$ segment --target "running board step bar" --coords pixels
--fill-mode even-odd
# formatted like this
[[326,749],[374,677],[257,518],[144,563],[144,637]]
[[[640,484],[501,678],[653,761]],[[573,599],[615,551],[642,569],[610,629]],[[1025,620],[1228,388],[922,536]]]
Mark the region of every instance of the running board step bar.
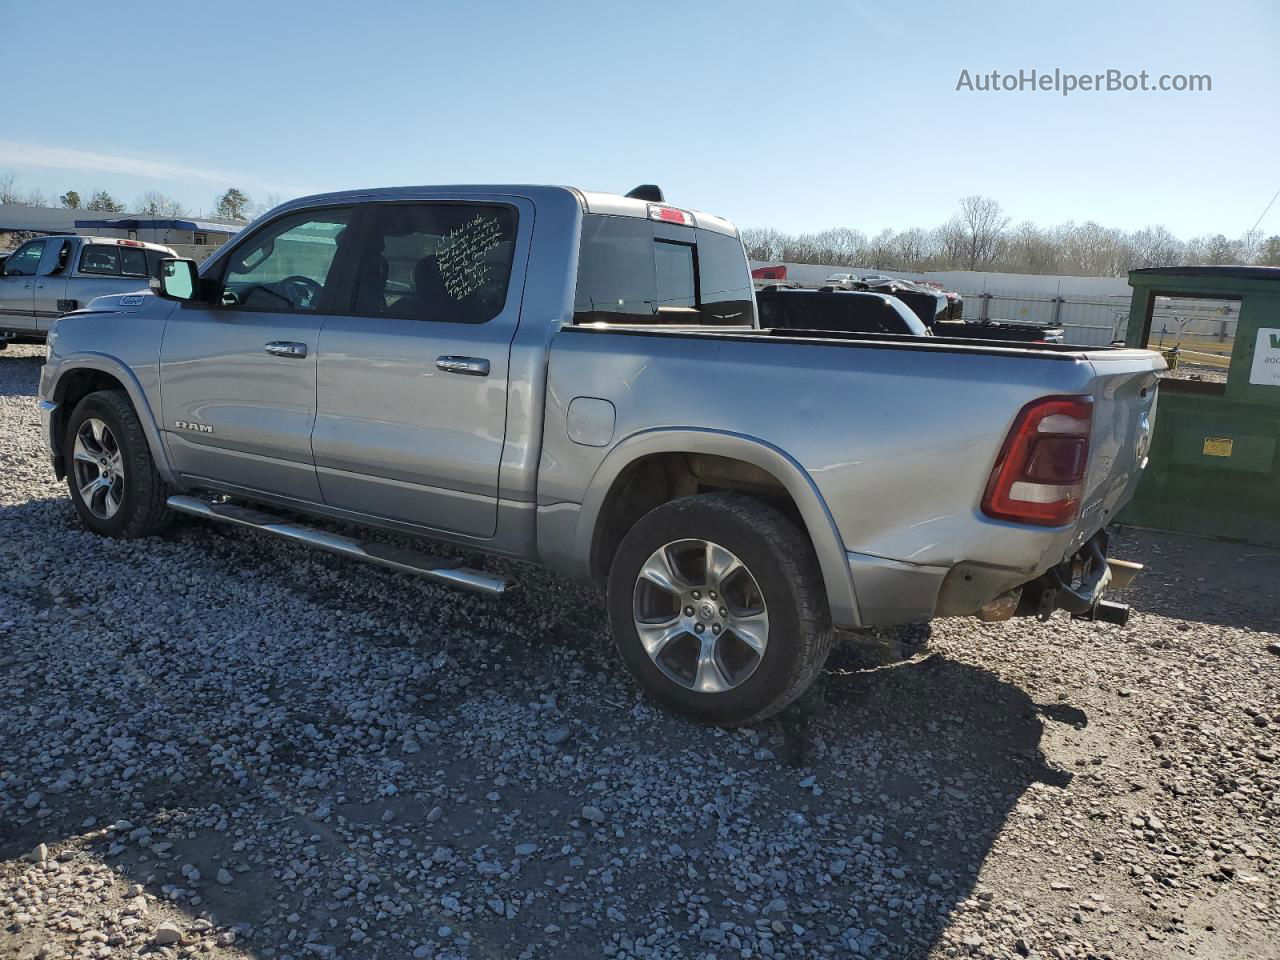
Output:
[[412,573],[452,586],[492,595],[500,595],[515,586],[515,581],[460,566],[458,561],[435,557],[415,550],[374,542],[365,542],[305,526],[252,507],[220,502],[213,502],[185,495],[175,495],[168,498],[167,504],[171,509],[203,518],[223,521],[399,571]]

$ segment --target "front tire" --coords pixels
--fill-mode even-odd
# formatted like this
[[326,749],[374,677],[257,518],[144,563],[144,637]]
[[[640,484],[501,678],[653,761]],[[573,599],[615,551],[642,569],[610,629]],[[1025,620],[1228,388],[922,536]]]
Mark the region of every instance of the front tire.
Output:
[[608,608],[615,645],[642,688],[656,701],[697,721],[730,726],[758,721],[781,711],[809,687],[825,664],[833,635],[824,587],[812,547],[799,529],[776,509],[746,496],[706,494],[682,498],[659,506],[639,520],[624,537],[613,559],[608,581]]
[[70,496],[83,526],[98,534],[121,539],[131,539],[159,534],[172,522],[172,512],[165,506],[169,490],[156,470],[141,423],[127,396],[120,391],[108,390],[93,393],[83,398],[72,413],[63,438],[63,454]]

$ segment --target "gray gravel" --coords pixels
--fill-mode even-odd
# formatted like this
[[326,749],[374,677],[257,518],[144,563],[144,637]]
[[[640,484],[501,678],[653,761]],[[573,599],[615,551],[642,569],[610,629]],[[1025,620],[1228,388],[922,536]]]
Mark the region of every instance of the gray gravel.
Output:
[[489,601],[233,529],[186,521],[162,539],[121,544],[82,533],[42,451],[33,399],[43,349],[13,346],[0,360],[0,784],[0,957],[419,958],[618,957],[1277,957],[1280,940],[1280,682],[1280,551],[1129,532],[1121,554],[1151,565],[1128,599],[1141,611],[1127,629],[1070,622],[941,622],[932,628],[847,638],[815,693],[781,719],[736,732],[696,727],[655,709],[639,695],[605,641],[605,614],[590,592],[532,569],[513,567],[524,588],[508,600]]

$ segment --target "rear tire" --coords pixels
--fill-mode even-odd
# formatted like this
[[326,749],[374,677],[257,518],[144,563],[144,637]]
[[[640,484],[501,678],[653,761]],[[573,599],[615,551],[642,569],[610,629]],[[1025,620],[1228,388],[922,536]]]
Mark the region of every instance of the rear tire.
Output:
[[108,390],[92,393],[82,399],[72,413],[63,438],[63,454],[70,496],[83,526],[98,534],[124,540],[160,534],[172,521],[173,515],[166,505],[169,490],[156,470],[140,420],[127,396],[120,391]]
[[641,687],[657,702],[697,721],[729,726],[754,722],[778,713],[800,696],[818,676],[831,649],[832,631],[823,581],[811,545],[799,529],[776,509],[743,495],[706,494],[682,498],[659,506],[639,520],[624,537],[612,561],[608,584],[608,610],[616,646]]

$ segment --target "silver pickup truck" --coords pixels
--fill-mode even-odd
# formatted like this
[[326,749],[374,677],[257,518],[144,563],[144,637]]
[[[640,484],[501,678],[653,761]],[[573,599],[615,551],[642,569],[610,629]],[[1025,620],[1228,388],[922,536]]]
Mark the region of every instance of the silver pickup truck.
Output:
[[103,295],[147,290],[151,278],[158,276],[160,260],[177,256],[173,250],[165,246],[128,239],[76,236],[49,236],[27,241],[0,262],[0,350],[10,338],[43,341],[54,319]]
[[737,724],[772,715],[798,696],[821,670],[835,629],[914,622],[937,616],[1070,613],[1118,621],[1124,609],[1101,598],[1104,587],[1134,571],[1107,560],[1105,526],[1131,495],[1146,460],[1162,360],[1155,352],[758,328],[747,262],[736,229],[725,219],[667,204],[652,186],[622,196],[549,186],[456,186],[353,191],[298,199],[267,214],[203,265],[167,259],[152,296],[106,296],[56,322],[39,392],[54,463],[86,528],[111,537],[141,537],[161,530],[176,511],[243,526],[496,595],[512,585],[500,577],[370,535],[342,536],[319,519],[449,542],[470,551],[530,560],[602,586],[617,648],[643,688],[663,704],[704,721]]

